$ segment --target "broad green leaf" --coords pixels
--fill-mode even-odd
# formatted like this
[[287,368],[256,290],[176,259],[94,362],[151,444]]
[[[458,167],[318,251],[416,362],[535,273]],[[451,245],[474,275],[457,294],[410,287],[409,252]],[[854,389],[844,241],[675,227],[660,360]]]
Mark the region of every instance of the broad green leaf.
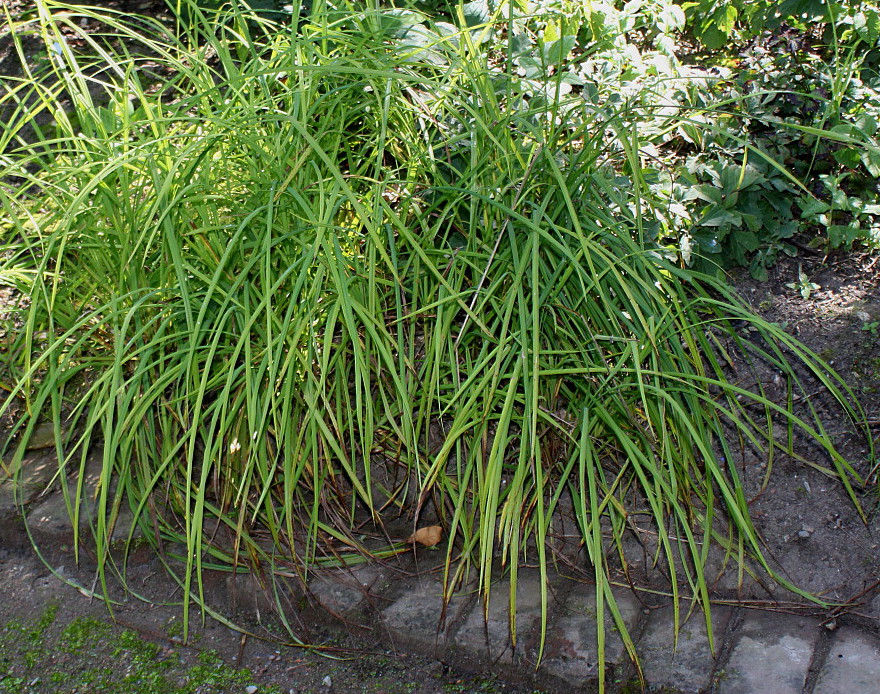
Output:
[[469,28],[480,26],[486,23],[491,19],[492,11],[488,0],[473,0],[462,5],[462,13],[466,23]]
[[558,40],[543,44],[541,47],[541,54],[542,60],[545,65],[557,65],[564,62],[576,44],[577,40],[575,36],[565,36]]
[[855,241],[863,236],[863,231],[857,227],[850,225],[830,225],[827,229],[829,244],[835,248],[850,248]]
[[874,115],[868,113],[864,113],[857,118],[854,123],[855,128],[867,137],[870,137],[877,133],[878,127],[878,122]]
[[742,224],[742,216],[738,211],[714,207],[710,209],[698,222],[699,225],[706,227],[738,226]]
[[761,239],[758,234],[751,231],[741,230],[735,230],[730,237],[732,242],[744,250],[749,252],[757,250],[761,245]]
[[860,150],[850,147],[844,147],[833,152],[833,156],[836,161],[847,168],[854,169],[858,167],[862,160],[862,153]]
[[874,8],[863,11],[858,11],[853,18],[853,29],[862,41],[866,42],[870,46],[874,46],[880,36],[880,13]]

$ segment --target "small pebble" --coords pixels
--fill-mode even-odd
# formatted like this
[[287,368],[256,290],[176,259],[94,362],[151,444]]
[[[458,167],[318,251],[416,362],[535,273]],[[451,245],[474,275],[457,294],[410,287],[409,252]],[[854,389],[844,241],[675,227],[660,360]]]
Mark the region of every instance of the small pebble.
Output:
[[329,675],[324,677],[322,681],[322,685],[327,688],[332,688],[332,680],[330,676]]
[[810,533],[805,530],[802,530],[798,532],[798,536],[803,539],[807,539],[810,537]]
[[245,690],[246,694],[254,694],[258,691],[258,687],[254,685],[250,685],[245,688]]

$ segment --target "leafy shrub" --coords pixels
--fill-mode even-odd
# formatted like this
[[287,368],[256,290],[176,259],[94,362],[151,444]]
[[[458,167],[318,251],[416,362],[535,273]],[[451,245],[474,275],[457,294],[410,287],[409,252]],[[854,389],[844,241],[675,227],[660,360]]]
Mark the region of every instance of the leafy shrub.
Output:
[[827,25],[826,41],[831,42],[832,36],[847,42],[865,42],[869,48],[876,47],[880,33],[880,6],[875,2],[845,0],[841,2],[828,2],[824,0],[683,0],[679,3],[685,9],[688,29],[703,45],[710,49],[720,49],[733,40],[739,42],[753,38],[766,31],[774,31],[785,25],[804,30],[817,24]]

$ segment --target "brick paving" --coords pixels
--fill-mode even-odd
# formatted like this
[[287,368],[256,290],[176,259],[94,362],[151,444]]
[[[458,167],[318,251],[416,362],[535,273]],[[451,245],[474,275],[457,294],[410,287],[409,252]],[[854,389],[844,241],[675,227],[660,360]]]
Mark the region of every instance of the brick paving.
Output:
[[[443,610],[443,586],[437,575],[412,564],[403,572],[398,567],[367,564],[312,573],[308,592],[325,610],[330,622],[365,625],[369,632],[395,648],[529,682],[546,691],[596,692],[598,687],[597,617],[593,585],[553,576],[547,587],[548,621],[542,656],[539,660],[543,585],[538,571],[524,568],[518,574],[516,596],[516,645],[511,642],[509,580],[503,579],[493,585],[487,605],[470,590],[452,596]],[[614,592],[621,619],[633,641],[641,666],[646,691],[673,694],[880,694],[880,632],[875,623],[838,616],[831,625],[820,616],[806,616],[726,604],[712,608],[711,640],[703,612],[682,601],[679,633],[675,638],[673,608],[653,594],[637,595],[627,588],[615,587]],[[35,468],[19,495],[33,501],[28,523],[39,538],[63,537],[71,531],[65,505],[58,494],[36,498],[48,472]],[[606,612],[605,625],[607,691],[613,694],[638,691],[636,669],[613,619]],[[0,515],[8,516],[14,507],[7,484],[0,486]],[[239,579],[225,582],[228,597],[255,592]]]
[[[680,630],[676,641],[672,606],[646,608],[629,590],[617,589],[622,618],[633,637],[648,692],[675,694],[880,694],[880,638],[870,626],[845,625],[831,632],[821,618],[744,607],[716,606],[712,612],[712,643],[701,610],[688,615],[682,605]],[[405,590],[377,616],[397,646],[441,658],[460,657],[468,662],[488,665],[494,673],[516,670],[518,680],[529,680],[548,691],[594,692],[598,690],[595,601],[591,585],[572,582],[571,586],[557,585],[552,599],[544,656],[536,671],[534,655],[539,632],[534,628],[540,615],[540,584],[528,572],[518,584],[517,604],[520,639],[515,649],[511,647],[507,632],[509,609],[506,581],[495,584],[484,620],[483,601],[456,595],[447,613],[449,620],[440,628],[437,617],[442,601],[442,586],[435,579],[413,578],[413,590]],[[631,692],[636,672],[611,619],[606,616],[608,692]]]

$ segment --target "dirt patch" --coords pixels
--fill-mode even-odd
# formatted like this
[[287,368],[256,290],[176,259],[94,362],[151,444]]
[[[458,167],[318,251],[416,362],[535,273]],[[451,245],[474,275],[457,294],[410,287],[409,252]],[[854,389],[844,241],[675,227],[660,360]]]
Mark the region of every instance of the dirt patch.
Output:
[[[807,465],[784,458],[772,473],[769,484],[762,489],[766,470],[757,466],[746,466],[748,483],[754,495],[751,506],[756,523],[777,566],[799,587],[849,605],[842,610],[874,620],[880,619],[880,596],[877,583],[880,578],[880,516],[878,512],[877,467],[868,460],[868,446],[834,404],[817,395],[813,404],[827,420],[827,435],[835,441],[856,472],[868,483],[856,492],[866,517],[860,518],[840,484]],[[768,283],[740,282],[740,290],[759,313],[769,320],[786,325],[787,330],[835,368],[849,384],[865,412],[875,446],[880,444],[880,264],[875,254],[843,256],[826,262],[789,261],[775,268]],[[805,296],[800,293],[801,274],[816,286]],[[824,463],[819,458],[807,462]]]

